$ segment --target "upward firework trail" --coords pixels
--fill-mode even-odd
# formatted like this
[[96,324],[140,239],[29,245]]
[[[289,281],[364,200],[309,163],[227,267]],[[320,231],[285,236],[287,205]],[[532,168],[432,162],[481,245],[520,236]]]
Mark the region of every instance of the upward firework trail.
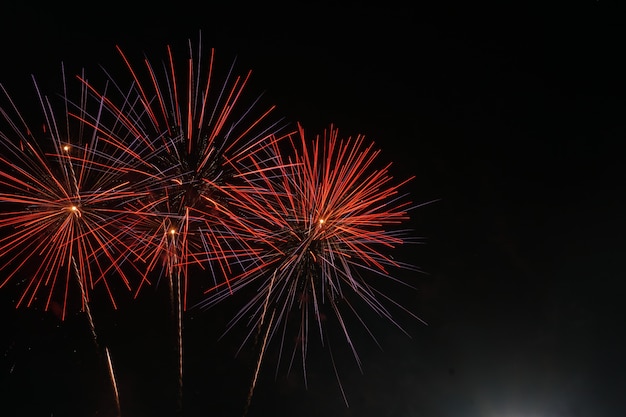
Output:
[[[251,395],[264,353],[271,340],[279,337],[281,353],[292,330],[296,334],[290,364],[298,351],[305,371],[308,344],[315,329],[322,344],[328,346],[327,318],[333,315],[360,368],[361,363],[351,335],[348,317],[355,319],[373,336],[360,312],[369,309],[400,328],[389,307],[398,308],[415,317],[379,289],[380,280],[401,282],[390,275],[394,269],[418,270],[414,266],[395,260],[391,254],[394,248],[412,240],[409,231],[399,227],[410,218],[408,213],[413,207],[401,190],[410,179],[396,183],[389,173],[389,165],[378,167],[379,151],[363,137],[340,139],[337,129],[332,126],[313,141],[306,140],[303,129],[290,137],[289,157],[277,150],[279,170],[259,170],[260,176],[246,178],[248,187],[240,187],[237,202],[254,232],[245,237],[256,250],[250,253],[250,262],[231,283],[232,291],[238,291],[253,285],[252,298],[234,318],[230,326],[241,320],[247,320],[251,330],[248,337],[261,336],[261,354],[252,384]],[[225,298],[225,293],[208,291],[208,298],[201,306],[208,307]]]
[[[0,85],[6,104],[0,108],[3,124],[0,134],[0,257],[3,261],[0,268],[6,275],[0,283],[1,288],[15,280],[21,288],[17,306],[30,306],[42,300],[45,310],[54,310],[64,320],[73,299],[70,295],[74,292],[80,295],[80,308],[87,313],[94,341],[98,344],[90,308],[91,295],[98,285],[103,288],[115,309],[114,291],[120,290],[131,291],[131,281],[121,267],[131,248],[126,245],[120,233],[121,218],[126,210],[125,205],[142,196],[131,187],[125,173],[101,157],[101,144],[97,134],[98,118],[92,121],[93,127],[67,117],[66,101],[57,102],[43,94],[35,81],[35,89],[43,116],[42,130],[31,128],[4,86]],[[86,89],[81,88],[76,106],[79,112],[86,112]],[[105,349],[119,412],[119,401],[108,349]],[[68,96],[66,78],[63,72],[64,96]],[[110,275],[119,277],[114,284]]]
[[[239,236],[252,233],[233,208],[237,186],[246,184],[245,178],[275,163],[276,134],[282,129],[278,121],[270,121],[273,106],[257,111],[258,98],[248,103],[245,90],[251,74],[235,75],[232,66],[222,79],[217,77],[213,49],[206,55],[199,43],[196,49],[189,41],[187,57],[180,66],[172,48],[168,46],[165,59],[157,67],[147,58],[138,66],[118,47],[118,51],[128,71],[130,84],[127,88],[109,74],[107,87],[101,90],[84,80],[92,98],[103,104],[102,119],[107,121],[97,125],[98,132],[112,149],[109,163],[117,165],[134,174],[133,187],[147,196],[133,202],[124,221],[126,230],[132,238],[132,251],[137,261],[144,262],[145,268],[138,291],[150,281],[150,272],[160,269],[162,275],[168,280],[178,341],[179,385],[182,394],[183,351],[182,336],[182,313],[186,310],[189,287],[190,268],[198,269],[209,282],[205,287],[227,282],[232,273],[231,265],[239,262],[239,257],[250,251]],[[96,124],[97,115],[76,114],[77,118],[88,124]]]

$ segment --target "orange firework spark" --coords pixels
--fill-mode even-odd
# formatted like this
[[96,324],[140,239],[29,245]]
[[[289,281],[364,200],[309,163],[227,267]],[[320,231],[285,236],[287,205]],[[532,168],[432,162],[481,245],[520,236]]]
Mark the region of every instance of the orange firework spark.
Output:
[[[61,318],[65,319],[71,289],[78,279],[82,309],[87,308],[92,290],[98,285],[103,285],[115,309],[114,288],[108,276],[116,272],[125,290],[131,290],[130,280],[120,266],[129,249],[123,243],[117,227],[125,202],[138,197],[123,173],[100,158],[96,150],[100,145],[94,129],[79,121],[68,119],[65,106],[55,107],[51,98],[42,94],[35,81],[35,88],[43,114],[44,128],[40,136],[35,135],[4,86],[0,86],[7,103],[0,111],[5,127],[0,133],[0,206],[0,257],[3,261],[0,270],[7,272],[0,284],[2,288],[15,279],[23,288],[16,306],[30,306],[43,296],[46,310],[61,304]],[[77,105],[81,111],[86,111],[83,90]],[[67,96],[67,85],[63,74],[64,92]]]
[[[376,276],[400,282],[390,275],[393,268],[419,270],[414,266],[394,260],[390,252],[397,246],[413,241],[408,230],[398,228],[409,219],[408,212],[415,207],[400,191],[411,178],[396,184],[389,173],[390,164],[378,169],[376,165],[379,152],[360,135],[355,138],[339,139],[338,130],[332,126],[312,142],[307,141],[302,128],[290,137],[291,157],[280,156],[275,171],[257,170],[263,175],[248,178],[248,188],[241,187],[237,202],[254,232],[245,237],[256,251],[251,253],[250,262],[230,284],[234,292],[256,284],[252,298],[233,319],[230,326],[245,318],[251,325],[250,337],[265,326],[260,362],[270,338],[282,332],[281,350],[292,312],[297,314],[294,355],[300,350],[304,371],[306,367],[307,346],[312,328],[317,328],[322,344],[327,344],[326,318],[333,314],[360,368],[360,361],[346,321],[346,312],[350,313],[371,333],[359,312],[359,303],[400,327],[392,315],[389,306],[400,307],[375,286]],[[209,291],[208,299],[199,306],[209,307],[226,297],[227,292],[219,292],[216,288]],[[419,320],[414,314],[402,308],[406,312]]]

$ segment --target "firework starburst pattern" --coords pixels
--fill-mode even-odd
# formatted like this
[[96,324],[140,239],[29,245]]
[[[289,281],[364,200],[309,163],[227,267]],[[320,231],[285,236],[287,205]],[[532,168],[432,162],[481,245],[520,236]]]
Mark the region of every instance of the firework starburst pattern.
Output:
[[348,323],[355,319],[371,334],[361,312],[365,307],[401,329],[390,308],[398,308],[418,319],[377,287],[379,281],[404,283],[393,276],[393,269],[417,271],[416,267],[393,258],[396,247],[418,240],[404,227],[414,206],[403,190],[410,178],[396,182],[389,172],[390,164],[381,164],[380,151],[362,135],[342,138],[334,125],[312,139],[299,124],[291,132],[271,105],[262,107],[260,96],[248,98],[249,73],[237,75],[232,64],[224,74],[217,70],[214,52],[188,42],[188,52],[180,61],[168,45],[164,60],[133,60],[118,46],[125,77],[113,77],[107,68],[102,81],[93,81],[82,72],[74,78],[62,73],[63,93],[49,98],[35,82],[36,99],[44,122],[31,127],[31,115],[21,110],[3,85],[4,103],[0,108],[4,123],[0,133],[0,227],[1,287],[18,286],[17,307],[33,305],[42,300],[45,310],[58,309],[63,320],[78,299],[81,311],[88,311],[93,292],[100,286],[116,309],[116,293],[122,291],[135,297],[163,278],[168,282],[177,327],[180,387],[182,383],[182,316],[191,305],[206,309],[250,290],[251,294],[228,328],[247,320],[249,339],[261,340],[253,387],[266,350],[277,339],[282,357],[289,331],[294,331],[291,359],[299,353],[304,371],[309,344],[315,332],[323,346],[328,344],[327,321],[338,325],[360,368],[360,361]]
[[0,285],[5,286],[12,280],[18,281],[23,289],[16,304],[30,306],[41,298],[46,310],[56,308],[64,319],[68,307],[70,287],[74,276],[81,289],[81,304],[83,309],[96,285],[104,287],[114,307],[116,306],[110,277],[116,273],[121,279],[124,288],[130,290],[132,285],[121,266],[126,248],[119,236],[117,227],[125,204],[138,197],[136,190],[120,176],[116,167],[106,165],[95,150],[99,145],[95,130],[79,121],[57,113],[51,99],[43,95],[35,82],[35,88],[44,119],[41,129],[29,126],[4,87],[1,89],[10,105],[0,110],[9,129],[0,133],[0,144],[2,151],[0,176],[2,189],[0,196],[3,209],[0,213],[2,270],[7,272]]
[[[414,266],[397,261],[387,252],[411,240],[410,232],[398,226],[408,220],[408,212],[413,208],[406,195],[401,193],[403,186],[413,178],[395,184],[389,172],[390,165],[376,167],[380,152],[362,136],[341,138],[338,129],[331,125],[324,133],[310,141],[301,126],[289,137],[287,151],[276,148],[278,170],[256,170],[262,175],[245,177],[249,180],[248,187],[239,187],[238,211],[247,214],[243,217],[252,223],[248,229],[255,232],[245,238],[255,250],[250,262],[238,277],[232,280],[231,289],[236,292],[250,286],[254,287],[251,298],[233,319],[231,326],[246,319],[250,327],[249,339],[256,340],[264,327],[259,365],[267,344],[275,337],[282,339],[281,352],[286,340],[295,340],[289,363],[299,351],[306,384],[306,360],[309,341],[316,330],[320,343],[326,344],[327,332],[325,328],[329,316],[333,315],[360,368],[359,355],[354,345],[344,312],[348,312],[371,333],[359,312],[362,305],[399,327],[387,306],[391,300],[375,287],[375,279],[394,280],[390,271],[399,268],[418,270]],[[210,288],[207,300],[200,305],[207,307],[226,298],[225,292],[214,294]],[[291,329],[295,332],[294,337],[286,337]]]

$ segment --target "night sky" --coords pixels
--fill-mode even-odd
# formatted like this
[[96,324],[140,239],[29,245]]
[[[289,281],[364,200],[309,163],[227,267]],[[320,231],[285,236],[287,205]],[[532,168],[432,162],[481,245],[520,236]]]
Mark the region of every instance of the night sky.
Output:
[[[393,296],[427,323],[398,316],[410,336],[371,315],[370,322],[381,349],[365,333],[354,336],[364,368],[362,374],[342,339],[335,339],[333,348],[349,406],[343,400],[327,353],[311,341],[307,390],[299,368],[287,376],[283,367],[274,379],[276,350],[267,355],[247,415],[251,417],[339,416],[380,417],[620,417],[626,415],[626,330],[623,315],[626,208],[623,203],[626,126],[626,11],[601,0],[552,7],[493,8],[469,2],[463,6],[403,5],[339,6],[322,3],[277,7],[261,2],[252,8],[241,4],[206,9],[175,2],[134,11],[104,3],[63,10],[55,6],[0,6],[1,81],[24,105],[36,100],[30,78],[33,73],[42,85],[56,85],[62,61],[71,69],[123,68],[114,46],[160,58],[167,43],[183,49],[202,32],[204,47],[216,47],[217,63],[254,71],[250,88],[264,93],[289,123],[300,122],[312,136],[333,123],[344,137],[361,133],[376,143],[397,179],[415,176],[406,188],[415,204],[437,200],[414,211],[408,225],[426,244],[401,246],[393,255],[421,267],[426,273],[397,272],[416,287],[415,291],[397,290]],[[14,306],[15,287],[0,288],[0,416],[111,417],[116,410],[101,348],[96,349],[84,313],[74,312],[63,322],[52,312]],[[122,300],[117,311],[96,299],[92,308],[100,345],[109,347],[116,372],[123,417],[176,416],[176,361],[165,285],[150,288],[136,300]],[[219,339],[241,299],[236,297],[213,311],[188,311],[184,318],[185,367],[183,407],[184,417],[243,416],[258,351],[249,345],[236,354],[246,329],[239,327]]]

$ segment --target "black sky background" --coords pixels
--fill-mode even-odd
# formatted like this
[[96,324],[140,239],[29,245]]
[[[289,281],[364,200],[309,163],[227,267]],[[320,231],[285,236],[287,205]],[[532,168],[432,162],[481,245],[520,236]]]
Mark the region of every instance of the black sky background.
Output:
[[[313,136],[333,122],[346,136],[360,133],[375,141],[397,178],[416,176],[408,188],[414,202],[439,201],[415,211],[410,225],[427,244],[400,249],[397,255],[421,267],[429,274],[398,273],[415,281],[415,293],[399,292],[396,296],[429,324],[401,319],[411,337],[384,323],[372,323],[383,350],[363,336],[357,339],[364,370],[362,375],[348,352],[337,356],[350,407],[345,407],[326,353],[312,349],[306,390],[299,372],[273,380],[273,355],[268,356],[247,416],[384,416],[395,417],[622,416],[626,414],[623,301],[625,232],[623,145],[626,134],[625,10],[605,1],[580,1],[558,7],[463,5],[311,5],[273,6],[269,4],[204,7],[174,3],[131,10],[104,3],[80,8],[26,5],[2,5],[0,82],[22,101],[35,100],[29,75],[54,86],[62,63],[96,72],[98,65],[122,68],[114,47],[160,57],[167,43],[182,48],[202,30],[204,46],[216,48],[218,61],[227,66],[236,55],[239,70],[253,69],[253,88],[259,88],[289,122],[299,121]],[[54,315],[34,308],[15,310],[10,286],[0,290],[1,309],[0,414],[38,416],[113,416],[115,408],[102,357],[94,346],[84,314],[74,314],[61,324]],[[165,286],[113,311],[104,303],[94,302],[94,318],[101,343],[109,347],[115,365],[124,417],[175,416],[176,373]],[[233,302],[217,310],[185,315],[184,416],[242,416],[257,353],[249,347],[234,357],[245,328],[218,339],[237,305]]]

